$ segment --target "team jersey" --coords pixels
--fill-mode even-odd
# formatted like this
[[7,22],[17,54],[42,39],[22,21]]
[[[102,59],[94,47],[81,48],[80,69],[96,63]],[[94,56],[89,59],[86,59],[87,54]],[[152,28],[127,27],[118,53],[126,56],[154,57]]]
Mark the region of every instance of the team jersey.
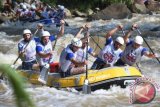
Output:
[[141,59],[141,58],[147,50],[147,49],[142,46],[140,46],[140,47],[136,49],[133,47],[134,41],[129,41],[126,45],[126,47],[122,55],[121,59],[124,61],[126,61],[124,62],[130,65],[132,65],[140,61]]
[[116,62],[120,57],[121,53],[122,55],[122,51],[123,50],[119,49],[116,50],[114,46],[112,38],[108,38],[110,39],[107,39],[105,46],[100,52],[98,56],[98,58],[102,59],[106,64],[110,64],[112,67],[115,62],[116,64]]
[[[55,39],[55,36],[50,36],[50,41],[45,45],[41,42],[38,43],[36,47],[36,52],[39,53],[46,53],[46,54],[51,52],[52,50],[52,43]],[[46,64],[51,63],[53,60],[52,61],[53,57],[52,59],[53,56],[48,57],[46,58],[42,58],[39,56],[37,56],[38,61],[40,64],[42,66]],[[50,61],[50,62],[49,63],[49,61]]]
[[[77,52],[77,55],[76,60],[80,62],[84,62],[86,58],[86,49],[87,47],[83,48],[85,49],[80,48]],[[90,55],[93,51],[93,49],[89,46],[88,45],[88,52]]]
[[25,62],[30,62],[34,60],[36,60],[36,44],[40,41],[39,38],[34,38],[28,42],[25,42],[23,38],[18,44],[18,51],[21,52],[25,52],[25,58],[21,60]]

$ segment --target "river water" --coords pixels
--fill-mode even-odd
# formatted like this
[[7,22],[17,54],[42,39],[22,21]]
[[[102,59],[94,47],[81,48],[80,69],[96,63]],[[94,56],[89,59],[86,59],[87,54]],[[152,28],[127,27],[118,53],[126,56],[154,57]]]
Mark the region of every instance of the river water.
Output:
[[[114,86],[107,90],[100,89],[95,91],[88,95],[85,95],[73,89],[61,90],[57,90],[57,89],[44,86],[38,87],[30,85],[25,88],[30,95],[34,102],[37,107],[45,107],[43,106],[52,107],[115,107],[119,106],[124,107],[159,107],[160,103],[160,91],[158,88],[155,99],[151,102],[147,104],[129,104],[130,98],[130,87],[123,89],[117,86]],[[132,23],[136,23],[140,26],[142,34],[154,52],[160,55],[160,49],[159,45],[160,41],[160,15],[156,14],[157,15],[138,15],[136,13],[132,19],[113,20],[115,19],[109,20],[100,20],[92,21],[91,24],[92,28],[91,29],[91,33],[96,42],[103,47],[105,38],[101,37],[109,30],[113,28],[118,24],[123,24],[125,32],[129,29]],[[31,28],[34,33],[36,25],[34,23],[30,24],[23,24],[23,25],[16,23],[10,23],[8,24],[4,24],[0,26],[0,64],[13,64],[13,63],[17,57],[17,42],[23,37],[21,36],[23,28]],[[59,57],[58,57],[61,51],[70,41],[73,37],[73,35],[77,32],[79,27],[80,27],[85,23],[85,19],[81,18],[66,19],[70,26],[65,28],[65,35],[59,39],[56,45],[55,54],[55,60],[58,61]],[[158,61],[155,59],[150,59],[143,57],[140,64],[140,68],[145,76],[153,79],[158,84],[160,84],[160,67]],[[15,105],[13,93],[11,88],[6,84],[0,84],[0,107],[16,107]],[[54,26],[46,26],[45,29],[52,32],[58,31],[59,28],[57,28]],[[92,39],[90,42],[91,48],[92,46],[97,53],[99,49]],[[90,56],[89,65],[91,65],[95,59]],[[115,36],[122,36],[122,32],[118,31]],[[22,61],[18,60],[16,65],[20,65]],[[138,32],[134,32],[132,37],[136,36]]]

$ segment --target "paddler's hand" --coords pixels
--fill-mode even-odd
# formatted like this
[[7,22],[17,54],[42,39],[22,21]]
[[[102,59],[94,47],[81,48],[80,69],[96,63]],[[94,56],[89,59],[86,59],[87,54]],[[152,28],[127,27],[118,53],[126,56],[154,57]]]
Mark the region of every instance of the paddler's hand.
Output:
[[89,64],[88,63],[88,61],[86,60],[82,63],[85,65]]
[[157,59],[158,57],[159,59],[160,55],[156,53],[154,54]]
[[86,25],[87,24],[83,25],[81,26],[83,27],[79,27],[83,30],[84,30]]
[[65,24],[65,21],[64,20],[60,20],[60,24],[63,25]]
[[42,23],[38,23],[37,28],[38,29],[43,29],[43,24]]
[[21,51],[20,50],[19,55],[21,60],[24,61],[26,57],[26,56],[25,52],[26,54],[25,50]]
[[131,28],[132,31],[138,28],[138,25],[137,24],[133,24]]
[[48,53],[48,57],[51,57],[52,56],[54,52],[52,51]]
[[118,30],[122,30],[123,29],[123,25],[120,24],[117,26]]
[[88,22],[85,26],[85,29],[90,29],[91,27],[91,26]]

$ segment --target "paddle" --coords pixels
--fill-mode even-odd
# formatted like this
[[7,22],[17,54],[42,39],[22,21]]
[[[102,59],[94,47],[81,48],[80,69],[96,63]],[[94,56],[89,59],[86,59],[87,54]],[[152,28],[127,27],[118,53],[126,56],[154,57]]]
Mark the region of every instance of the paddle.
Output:
[[[90,94],[91,92],[91,88],[89,84],[88,77],[88,65],[86,65],[86,75],[83,86],[82,90],[84,94]],[[87,40],[86,53],[86,59],[88,62],[88,38]],[[89,35],[89,31],[87,31],[87,35]]]
[[50,56],[48,63],[44,65],[40,72],[40,74],[38,80],[40,82],[44,84],[48,83],[47,82],[48,76],[48,72],[50,65],[48,64],[52,58],[52,56]]
[[99,45],[94,39],[91,35],[89,35],[93,41],[99,48],[101,51],[102,49]]
[[[152,53],[155,54],[154,52],[149,45],[143,36],[141,34],[141,31],[140,32],[139,28],[136,29],[139,34],[139,36],[140,34],[144,41]],[[156,57],[155,57],[159,63],[160,63],[160,60]]]
[[[48,75],[49,68],[49,64],[45,64],[47,65],[44,65],[41,71],[40,70],[40,74],[38,80],[40,82],[43,84],[46,84],[47,83]],[[56,38],[54,45],[53,44],[53,49],[54,51],[57,41],[57,40]],[[50,63],[50,61],[52,58],[52,57],[51,55],[48,61],[48,63]]]

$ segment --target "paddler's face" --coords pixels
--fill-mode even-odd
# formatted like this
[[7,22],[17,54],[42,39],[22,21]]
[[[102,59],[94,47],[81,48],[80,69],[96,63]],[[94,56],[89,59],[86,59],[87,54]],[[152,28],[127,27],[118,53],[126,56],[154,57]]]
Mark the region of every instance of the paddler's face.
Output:
[[114,46],[116,50],[120,48],[120,47],[123,45],[118,42],[116,40],[114,43]]
[[36,26],[39,28],[37,29],[42,29],[44,27],[40,25]]
[[26,42],[30,41],[31,37],[31,34],[27,33],[28,34],[24,34],[23,37]]
[[79,47],[75,46],[73,46],[73,51],[75,52],[79,50]]
[[82,48],[85,48],[87,44],[87,42],[85,42],[82,44]]
[[135,43],[134,43],[133,46],[136,50],[138,48],[142,45]]
[[44,36],[46,37],[42,37],[42,42],[46,45],[49,41],[49,36]]

